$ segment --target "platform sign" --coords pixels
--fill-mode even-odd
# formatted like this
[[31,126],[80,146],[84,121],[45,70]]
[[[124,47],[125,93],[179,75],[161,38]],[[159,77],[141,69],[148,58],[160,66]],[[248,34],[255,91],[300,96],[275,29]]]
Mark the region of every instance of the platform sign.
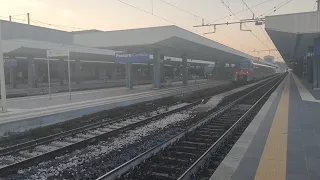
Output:
[[65,57],[69,56],[69,50],[47,50],[47,57]]
[[14,58],[4,57],[4,63],[5,67],[16,67],[17,65],[17,60]]
[[120,62],[125,63],[129,62],[132,63],[139,63],[148,62],[152,59],[150,59],[150,55],[145,53],[135,53],[129,54],[121,53],[117,53],[116,56],[116,62]]

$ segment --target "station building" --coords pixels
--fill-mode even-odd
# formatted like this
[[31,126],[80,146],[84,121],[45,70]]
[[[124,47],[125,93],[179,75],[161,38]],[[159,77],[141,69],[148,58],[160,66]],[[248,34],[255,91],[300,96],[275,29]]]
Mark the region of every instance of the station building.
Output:
[[[190,51],[195,51],[204,45],[189,41],[194,38],[201,39],[197,41],[214,42],[202,37],[174,26],[170,26],[108,32],[96,30],[90,30],[73,32],[69,32],[46,28],[30,25],[7,21],[1,21],[1,26],[2,44],[5,63],[5,75],[7,87],[14,88],[35,88],[43,86],[48,86],[48,70],[46,52],[49,49],[66,49],[70,51],[71,74],[71,81],[76,84],[83,82],[95,82],[97,83],[114,81],[126,83],[126,67],[125,63],[117,62],[115,55],[118,53],[149,53],[151,61],[142,63],[137,62],[132,64],[132,81],[136,84],[152,83],[155,74],[154,69],[154,51],[158,54],[160,75],[158,85],[155,87],[159,88],[165,77],[169,77],[175,80],[182,80],[184,73],[187,73],[185,79],[191,79],[195,76],[204,77],[204,67],[210,64],[213,65],[217,62],[230,59],[230,57],[223,58],[211,56],[209,60],[207,55],[199,55],[203,52],[193,52],[188,56],[182,50]],[[50,64],[50,75],[51,83],[59,85],[67,84],[68,77],[67,62],[67,58],[49,58]],[[192,38],[186,41],[179,38],[173,33],[178,33],[181,31]],[[230,67],[227,71],[231,71],[231,68],[236,66],[226,63],[222,63],[221,68]],[[240,53],[235,50],[217,43],[215,43],[219,46],[229,49],[234,53]],[[160,43],[162,39],[164,43],[169,43],[170,47]],[[190,46],[179,49],[179,45]],[[155,42],[144,42],[148,39]],[[157,41],[160,44],[153,44]],[[183,69],[189,69],[184,72]],[[207,47],[207,51],[211,49]]]

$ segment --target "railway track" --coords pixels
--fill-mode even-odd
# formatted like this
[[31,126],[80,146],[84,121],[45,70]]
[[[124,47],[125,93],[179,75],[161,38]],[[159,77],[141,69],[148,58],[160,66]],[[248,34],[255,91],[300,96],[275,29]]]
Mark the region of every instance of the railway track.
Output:
[[84,127],[79,128],[47,137],[41,138],[36,140],[6,148],[0,150],[0,177],[22,168],[30,166],[68,152],[73,151],[94,143],[100,140],[137,127],[142,125],[165,117],[175,113],[195,106],[201,102],[201,100],[197,100],[196,102],[190,103],[183,103],[175,105],[155,111],[134,114],[126,117],[118,118],[114,120],[103,123],[98,123]]
[[111,180],[115,179],[120,180],[124,179],[129,180],[139,179],[140,180],[148,180],[152,179],[157,180],[172,180],[176,179],[180,180],[189,179],[193,176],[212,154],[216,152],[237,130],[247,120],[251,118],[251,115],[273,90],[282,80],[284,77],[283,75],[273,79],[268,82],[261,85],[245,95],[219,109],[216,113],[212,114],[195,125],[191,126],[188,130],[153,148],[143,153],[109,172],[97,179],[98,180]]
[[0,176],[4,176],[20,169],[28,167],[53,158],[58,156],[84,147],[120,133],[141,126],[150,122],[155,121],[170,115],[195,106],[207,99],[213,95],[219,93],[219,91],[211,93],[208,93],[203,97],[197,93],[195,97],[191,98],[192,103],[182,103],[148,112],[140,112],[117,118],[111,120],[103,121],[95,123],[60,133],[45,137],[8,147],[0,149]]
[[[121,133],[144,125],[150,122],[158,120],[173,114],[193,107],[203,102],[204,99],[207,99],[213,95],[212,93],[208,93],[205,97],[199,98],[193,98],[193,103],[182,103],[156,111],[137,113],[123,117],[103,122],[96,123],[86,126],[61,133],[20,144],[6,148],[0,150],[0,176],[3,177],[20,169],[25,168],[56,157],[72,151],[86,147],[86,146],[94,144],[101,140],[103,140]],[[215,92],[216,95],[219,92]]]

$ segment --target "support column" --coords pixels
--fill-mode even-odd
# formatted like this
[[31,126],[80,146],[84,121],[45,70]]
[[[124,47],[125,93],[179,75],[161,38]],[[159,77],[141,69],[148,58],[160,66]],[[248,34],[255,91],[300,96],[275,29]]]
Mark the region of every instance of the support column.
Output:
[[28,57],[28,84],[30,88],[36,88],[37,86],[37,68],[34,58],[30,57]]
[[319,80],[318,78],[320,71],[319,73],[320,68],[319,70],[319,64],[318,60],[319,62],[319,57],[315,56],[313,62],[313,89],[317,89],[320,88],[319,84]]
[[182,65],[183,79],[183,84],[185,87],[188,83],[188,70],[187,61],[187,57],[188,56],[184,55],[182,57]]
[[314,54],[315,56],[313,58],[313,89],[318,90],[320,89],[320,38],[319,38],[315,40],[315,49]]
[[98,69],[98,79],[100,80],[104,80],[106,76],[106,69],[103,67],[99,68]]
[[133,89],[133,84],[132,82],[133,78],[132,63],[127,62],[126,65],[126,88],[131,89]]
[[165,72],[164,59],[164,55],[160,55],[160,69],[161,83],[164,83],[165,79]]
[[160,67],[160,53],[158,49],[154,49],[153,54],[153,62],[154,60],[153,65],[153,85],[155,89],[160,89],[161,85],[160,80],[161,82]]
[[148,67],[148,74],[151,79],[153,79],[153,67],[149,62]]
[[65,70],[64,59],[59,59],[58,62],[58,71],[59,75],[60,85],[64,85],[65,74]]
[[81,80],[81,64],[80,60],[75,60],[75,78],[76,84],[80,84]]
[[117,69],[116,64],[111,70],[111,78],[112,80],[116,80],[117,78]]
[[16,71],[16,67],[10,67],[10,84],[14,87],[12,88],[16,88],[16,78],[17,76]]
[[308,83],[313,83],[313,58],[308,58],[307,61],[307,73],[306,71],[307,75],[307,79]]

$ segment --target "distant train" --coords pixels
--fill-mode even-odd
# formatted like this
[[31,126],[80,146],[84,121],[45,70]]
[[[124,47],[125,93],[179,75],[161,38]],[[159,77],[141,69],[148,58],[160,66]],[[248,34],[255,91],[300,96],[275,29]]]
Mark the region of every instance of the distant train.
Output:
[[247,82],[250,81],[254,81],[260,79],[264,77],[269,76],[276,73],[278,67],[275,65],[269,63],[263,62],[253,62],[253,61],[249,59],[245,59],[240,61],[240,66],[237,68],[236,69],[234,74],[233,79],[234,82],[243,81]]
[[[273,64],[262,61],[256,62],[251,61],[253,60],[248,59],[244,59],[240,61],[240,62],[237,66],[233,67],[226,72],[225,72],[224,76],[228,76],[228,78],[234,82],[243,82],[254,81],[262,78],[276,73],[277,71],[278,66],[277,66]],[[204,68],[204,76],[208,79],[212,79],[216,78],[219,70],[214,66],[216,65],[209,65]]]
[[208,65],[204,68],[204,74],[205,78],[210,79],[214,77],[214,74],[215,66],[212,64]]

